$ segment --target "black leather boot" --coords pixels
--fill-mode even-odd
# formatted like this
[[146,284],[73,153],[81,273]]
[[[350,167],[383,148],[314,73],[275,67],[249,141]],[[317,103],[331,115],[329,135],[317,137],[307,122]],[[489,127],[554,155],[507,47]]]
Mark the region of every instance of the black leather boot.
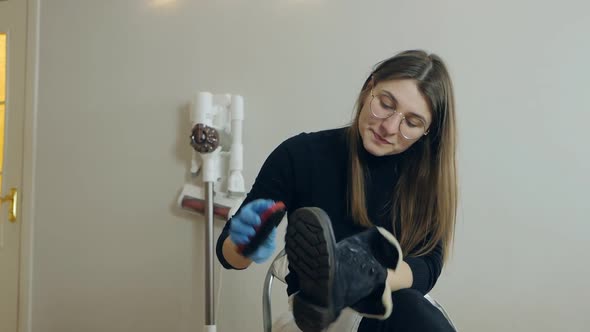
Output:
[[386,281],[388,268],[396,269],[402,256],[399,245],[393,236],[385,230],[374,227],[343,240],[336,245],[330,219],[321,208],[299,208],[289,215],[286,237],[286,250],[290,269],[296,273],[299,279],[300,291],[295,295],[293,305],[293,314],[298,327],[305,332],[321,331],[338,318],[343,308],[350,307],[367,317],[386,319],[392,310],[391,293]]

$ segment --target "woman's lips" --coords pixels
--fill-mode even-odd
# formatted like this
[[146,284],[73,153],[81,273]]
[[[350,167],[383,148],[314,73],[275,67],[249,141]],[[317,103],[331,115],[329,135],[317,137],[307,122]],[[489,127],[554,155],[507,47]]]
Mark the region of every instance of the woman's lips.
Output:
[[374,135],[376,141],[377,141],[382,144],[391,144],[391,143],[376,133],[377,132],[372,131]]

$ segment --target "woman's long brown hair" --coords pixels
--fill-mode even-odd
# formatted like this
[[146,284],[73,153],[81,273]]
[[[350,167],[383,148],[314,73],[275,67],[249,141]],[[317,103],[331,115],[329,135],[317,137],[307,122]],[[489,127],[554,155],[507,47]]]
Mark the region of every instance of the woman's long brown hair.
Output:
[[392,220],[394,232],[397,224],[401,226],[401,232],[396,232],[404,255],[419,256],[427,254],[441,241],[446,261],[454,235],[458,195],[456,160],[456,131],[454,95],[451,79],[443,61],[436,55],[417,50],[403,52],[378,64],[372,74],[365,82],[356,104],[356,115],[348,132],[350,171],[349,206],[353,219],[358,223],[365,226],[371,225],[366,209],[365,188],[365,176],[359,153],[363,147],[358,125],[360,111],[372,87],[380,82],[399,79],[410,79],[416,81],[418,88],[429,103],[433,119],[427,134],[405,151],[399,170],[399,177],[392,199]]

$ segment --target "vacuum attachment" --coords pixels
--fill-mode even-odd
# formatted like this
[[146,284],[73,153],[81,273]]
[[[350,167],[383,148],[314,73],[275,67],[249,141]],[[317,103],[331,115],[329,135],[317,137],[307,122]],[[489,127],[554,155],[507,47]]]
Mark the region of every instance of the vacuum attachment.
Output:
[[[181,206],[182,208],[198,214],[205,214],[206,206],[206,200],[199,199],[192,197],[184,197],[181,201]],[[214,216],[218,217],[225,220],[229,219],[230,215],[230,207],[217,204],[213,204],[213,212]]]
[[256,234],[250,238],[250,243],[243,245],[239,245],[237,249],[240,254],[247,257],[258,249],[267,238],[273,229],[279,225],[286,212],[286,207],[283,202],[279,201],[266,210],[260,215],[261,223],[256,229]]

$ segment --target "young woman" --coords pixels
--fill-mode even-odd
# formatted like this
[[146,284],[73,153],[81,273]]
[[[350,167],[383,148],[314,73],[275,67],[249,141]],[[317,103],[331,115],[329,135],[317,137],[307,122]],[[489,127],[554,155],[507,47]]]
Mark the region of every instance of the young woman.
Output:
[[358,97],[356,115],[349,127],[296,135],[283,142],[267,158],[248,195],[237,214],[229,220],[218,240],[217,256],[225,268],[244,269],[253,262],[263,262],[274,253],[276,231],[249,257],[243,257],[236,250],[236,246],[248,242],[260,220],[259,214],[275,201],[283,201],[288,209],[286,248],[289,261],[288,292],[293,301],[293,312],[297,326],[304,331],[320,331],[334,323],[344,308],[351,308],[364,316],[357,331],[452,331],[451,327],[441,313],[423,297],[436,283],[452,243],[457,202],[455,106],[452,83],[444,62],[436,55],[417,50],[400,53],[378,64],[364,83]]

